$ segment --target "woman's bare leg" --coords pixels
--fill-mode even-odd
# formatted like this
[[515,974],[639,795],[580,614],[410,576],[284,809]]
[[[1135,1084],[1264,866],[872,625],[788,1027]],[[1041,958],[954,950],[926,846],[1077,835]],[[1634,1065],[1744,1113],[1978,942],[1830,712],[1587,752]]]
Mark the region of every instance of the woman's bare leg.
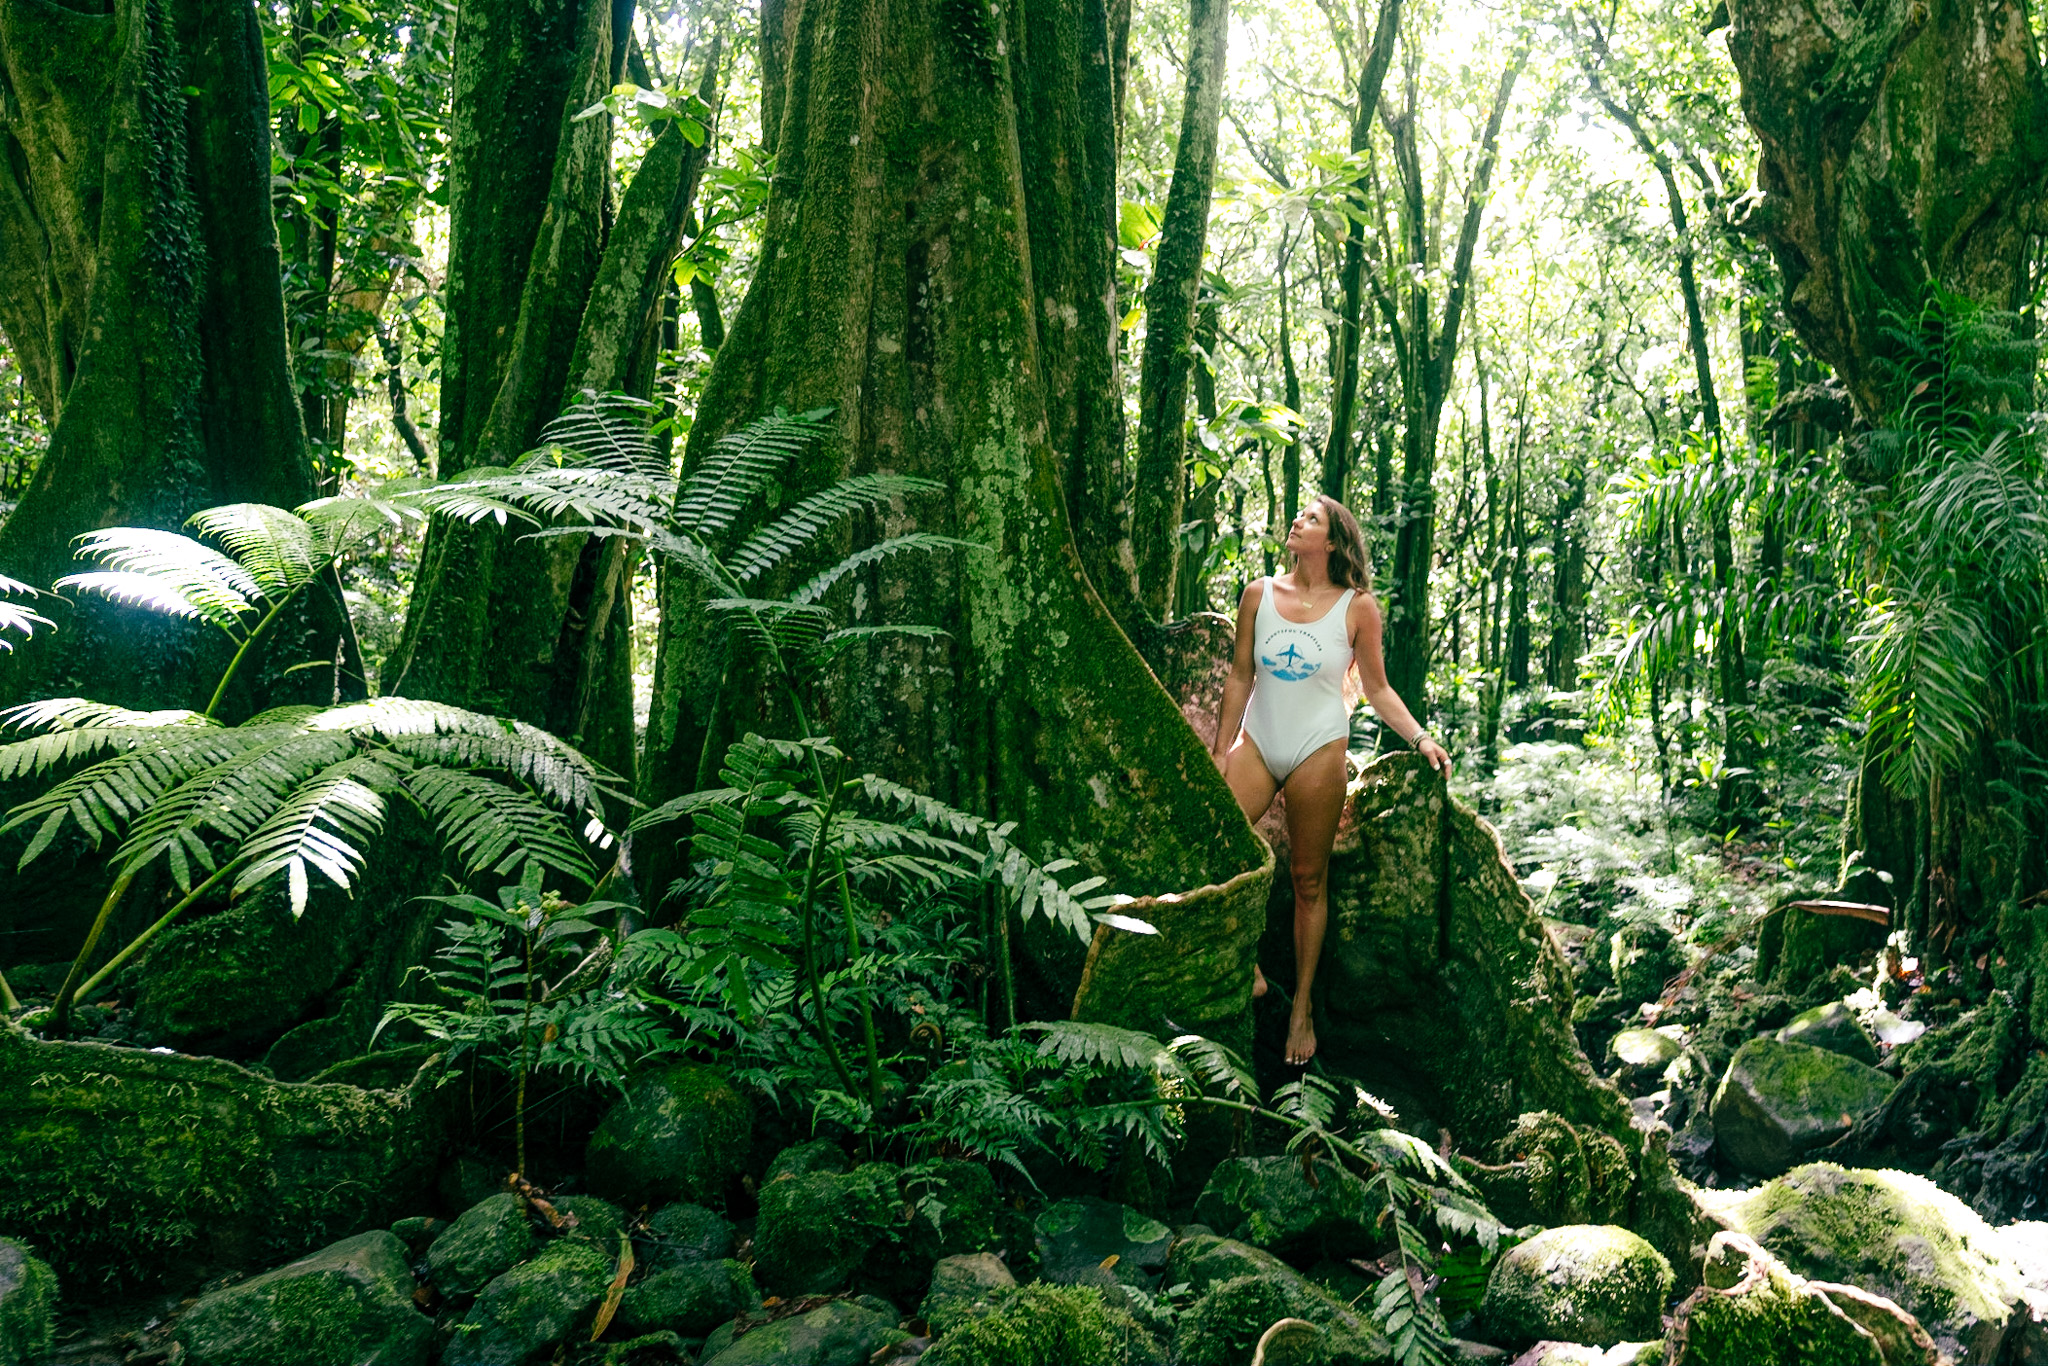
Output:
[[[1272,803],[1278,788],[1256,743],[1244,733],[1226,755],[1224,775],[1247,821],[1253,825],[1263,818]],[[1266,995],[1267,984],[1255,960],[1253,991],[1254,998]]]
[[1286,786],[1291,870],[1295,898],[1294,925],[1297,974],[1286,1054],[1289,1064],[1304,1065],[1316,1052],[1312,1013],[1312,989],[1327,926],[1327,868],[1342,807],[1346,784],[1345,741],[1334,740],[1304,760],[1289,776]]

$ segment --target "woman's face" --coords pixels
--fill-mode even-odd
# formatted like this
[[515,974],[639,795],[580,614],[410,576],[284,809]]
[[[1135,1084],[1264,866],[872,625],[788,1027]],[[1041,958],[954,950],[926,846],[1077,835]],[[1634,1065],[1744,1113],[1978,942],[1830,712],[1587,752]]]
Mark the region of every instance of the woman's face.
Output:
[[1296,517],[1290,527],[1285,546],[1291,554],[1299,555],[1305,551],[1327,551],[1330,545],[1326,512],[1319,498],[1310,502]]

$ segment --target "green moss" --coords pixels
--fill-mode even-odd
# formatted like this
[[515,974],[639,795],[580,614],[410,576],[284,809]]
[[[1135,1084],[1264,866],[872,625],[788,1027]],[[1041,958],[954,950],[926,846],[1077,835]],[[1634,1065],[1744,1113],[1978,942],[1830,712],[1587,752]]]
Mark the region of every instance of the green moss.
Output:
[[901,1199],[897,1189],[898,1170],[885,1164],[867,1164],[846,1175],[823,1172],[776,1181],[761,1189],[754,1244],[756,1272],[769,1292],[786,1296],[827,1293],[843,1288],[875,1248],[890,1237],[900,1219]]
[[1349,1257],[1370,1255],[1378,1239],[1376,1228],[1382,1206],[1361,1178],[1341,1168],[1326,1166],[1312,1173],[1299,1156],[1288,1155],[1260,1158],[1233,1158],[1217,1165],[1196,1206],[1196,1218],[1230,1237],[1286,1255]]
[[1257,1273],[1217,1282],[1181,1317],[1172,1343],[1175,1366],[1236,1366],[1249,1359],[1263,1332],[1282,1318],[1299,1318],[1323,1328],[1332,1366],[1376,1366],[1388,1356],[1388,1345],[1365,1321],[1327,1293],[1300,1278]]
[[47,1349],[52,1341],[58,1286],[55,1274],[48,1264],[33,1256],[25,1245],[10,1238],[0,1238],[0,1366],[21,1366]]
[[507,1192],[493,1195],[465,1212],[431,1245],[426,1258],[430,1278],[442,1296],[472,1295],[532,1254],[536,1239],[521,1198]]
[[735,1247],[733,1226],[720,1216],[700,1206],[686,1203],[666,1205],[647,1218],[644,1235],[637,1238],[639,1261],[650,1271],[696,1262],[717,1260],[731,1256]]
[[414,1283],[403,1246],[393,1234],[379,1230],[342,1241],[280,1269],[203,1297],[179,1319],[175,1335],[192,1366],[268,1366],[285,1353],[302,1366],[348,1366],[368,1360],[398,1366],[424,1366],[432,1333],[431,1322],[413,1308]]
[[544,1347],[585,1330],[615,1271],[615,1260],[589,1243],[563,1238],[548,1245],[539,1255],[492,1281],[479,1296],[443,1358],[445,1366],[501,1366],[521,1362]]
[[1156,1343],[1122,1310],[1110,1308],[1098,1290],[1084,1286],[1060,1286],[1038,1283],[1012,1293],[993,1314],[970,1321],[937,1342],[924,1359],[932,1366],[1075,1366],[1138,1366],[1163,1360]]
[[743,1167],[751,1144],[752,1106],[714,1069],[692,1063],[665,1067],[635,1080],[594,1130],[586,1151],[587,1176],[594,1190],[629,1207],[681,1199],[718,1208],[724,1204],[728,1187]]
[[747,1267],[730,1259],[683,1264],[655,1272],[626,1291],[617,1310],[617,1322],[626,1333],[641,1333],[668,1330],[690,1339],[703,1336],[724,1321],[756,1307],[761,1301]]
[[1580,1225],[1550,1229],[1507,1251],[1493,1267],[1480,1313],[1492,1339],[1521,1348],[1543,1338],[1609,1346],[1622,1341],[1645,1341],[1659,1334],[1663,1309],[1676,1277],[1664,1257],[1638,1235],[1620,1227]]
[[0,1226],[33,1238],[67,1285],[88,1292],[177,1270],[183,1274],[274,1265],[351,1230],[386,1224],[423,1200],[440,1128],[439,1110],[407,1093],[367,1091],[348,1086],[275,1083],[222,1060],[34,1038],[11,1026],[0,1029],[0,1153]]
[[1820,1292],[1807,1286],[1780,1263],[1741,1239],[1731,1244],[1727,1235],[1717,1235],[1709,1251],[1708,1285],[1698,1289],[1677,1311],[1669,1340],[1679,1347],[1673,1366],[1887,1366],[1875,1338],[1861,1331]]
[[1628,1213],[1633,1178],[1627,1153],[1610,1134],[1575,1125],[1550,1112],[1531,1112],[1518,1117],[1514,1129],[1495,1146],[1496,1165],[1465,1164],[1465,1169],[1496,1214],[1510,1225],[1606,1224],[1622,1221]]
[[1853,1120],[1873,1112],[1897,1086],[1891,1077],[1839,1053],[1798,1043],[1758,1037],[1737,1051],[1713,1098],[1712,1117],[1724,1157],[1742,1170],[1767,1177],[1782,1171],[1847,1130]]

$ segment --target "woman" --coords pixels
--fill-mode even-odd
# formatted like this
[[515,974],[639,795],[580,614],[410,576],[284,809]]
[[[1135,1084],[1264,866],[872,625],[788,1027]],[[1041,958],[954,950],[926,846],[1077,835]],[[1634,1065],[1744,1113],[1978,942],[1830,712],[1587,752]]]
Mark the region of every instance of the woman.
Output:
[[[1382,615],[1370,593],[1366,545],[1353,515],[1333,498],[1317,497],[1294,519],[1285,544],[1293,559],[1292,573],[1253,582],[1240,600],[1233,669],[1224,690],[1214,755],[1248,821],[1259,821],[1284,786],[1295,904],[1294,929],[1297,975],[1286,1053],[1289,1064],[1304,1065],[1316,1051],[1310,994],[1327,925],[1326,872],[1346,788],[1345,756],[1349,727],[1342,681],[1355,660],[1360,668],[1365,695],[1379,718],[1447,777],[1452,766],[1447,752],[1427,735],[1387,683],[1382,654]],[[1254,996],[1264,995],[1267,982],[1255,964]]]

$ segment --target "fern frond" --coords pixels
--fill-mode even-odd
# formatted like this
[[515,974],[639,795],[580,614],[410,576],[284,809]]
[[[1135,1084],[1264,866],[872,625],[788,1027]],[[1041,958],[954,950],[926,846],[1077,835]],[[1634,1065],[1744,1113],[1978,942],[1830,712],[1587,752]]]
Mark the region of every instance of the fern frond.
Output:
[[789,596],[787,600],[793,603],[810,603],[819,601],[841,580],[860,569],[903,553],[929,553],[952,548],[971,550],[984,548],[980,543],[931,533],[909,533],[880,541],[852,553],[833,566],[819,573]]
[[632,800],[610,772],[549,733],[523,722],[479,713],[425,699],[382,697],[322,710],[307,722],[313,729],[352,732],[377,739],[417,762],[464,768],[489,768],[505,771],[540,792],[550,802],[568,811],[593,811],[603,799]]
[[690,792],[648,810],[635,817],[629,826],[630,832],[637,833],[690,816],[706,805],[729,803],[743,798],[745,794],[737,788],[721,787]]
[[599,469],[620,471],[666,480],[669,469],[649,430],[652,420],[660,413],[659,404],[623,394],[600,394],[586,390],[575,403],[544,427],[540,440],[542,448],[558,448],[574,464]]
[[286,509],[255,503],[238,503],[209,508],[194,515],[185,523],[200,535],[218,541],[258,585],[263,596],[273,603],[310,581],[332,562],[312,525]]
[[940,628],[913,624],[844,627],[829,631],[810,649],[803,662],[810,671],[822,670],[847,649],[866,641],[892,637],[928,640],[949,639],[950,633]]
[[1167,1046],[1188,1073],[1204,1086],[1220,1089],[1225,1098],[1239,1099],[1256,1104],[1260,1098],[1256,1080],[1248,1067],[1234,1052],[1218,1042],[1193,1034],[1176,1036]]
[[761,418],[717,439],[698,468],[689,474],[678,494],[674,517],[683,528],[698,538],[717,537],[728,531],[753,499],[763,491],[771,475],[813,442],[827,438],[832,432],[823,420],[833,410],[821,409],[799,415],[779,413]]
[[238,856],[249,861],[236,877],[233,891],[238,896],[282,870],[286,873],[291,911],[295,920],[303,915],[308,895],[308,867],[315,869],[346,893],[365,864],[365,849],[382,829],[385,806],[381,793],[395,787],[399,776],[376,756],[354,755],[318,773],[298,787],[243,839]]
[[518,874],[531,862],[564,874],[589,886],[596,874],[585,851],[559,813],[526,792],[480,775],[447,768],[421,767],[403,778],[403,788],[435,823],[442,839],[473,875],[490,870],[502,875]]
[[202,620],[233,635],[242,615],[257,610],[253,601],[264,596],[259,581],[234,560],[190,537],[147,528],[117,527],[92,532],[78,538],[77,558],[94,557],[107,568],[67,576],[57,581],[57,588],[70,587],[183,618]]
[[26,638],[32,637],[36,625],[51,626],[52,622],[15,599],[34,599],[40,592],[27,584],[0,574],[0,650],[10,651],[14,648],[13,641],[6,639],[6,633],[13,632]]
[[815,544],[828,529],[858,513],[887,507],[891,502],[917,494],[942,491],[943,485],[933,480],[890,473],[871,473],[848,477],[803,498],[753,533],[725,559],[728,567],[742,584],[783,563],[790,555]]
[[1139,1031],[1098,1023],[1069,1020],[1033,1022],[1021,1027],[1043,1035],[1037,1053],[1066,1066],[1101,1067],[1127,1071],[1142,1071],[1179,1078],[1189,1074],[1174,1050],[1153,1037]]

